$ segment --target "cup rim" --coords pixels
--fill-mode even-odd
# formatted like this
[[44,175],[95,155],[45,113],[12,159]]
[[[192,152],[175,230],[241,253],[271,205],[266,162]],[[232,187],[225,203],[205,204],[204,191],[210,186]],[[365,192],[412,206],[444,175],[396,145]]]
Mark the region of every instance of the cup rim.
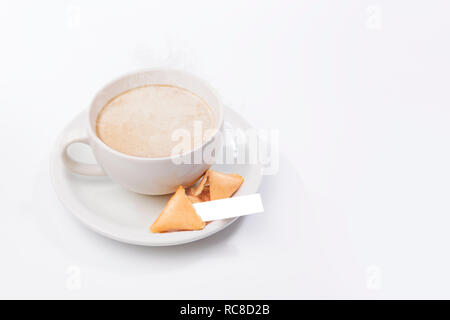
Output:
[[[198,76],[186,71],[174,68],[148,68],[144,69],[129,72],[110,81],[103,86],[97,92],[91,101],[88,114],[88,130],[89,134],[94,141],[105,148],[110,152],[126,159],[138,161],[158,161],[171,160],[184,157],[188,155],[196,152],[204,148],[207,144],[212,143],[220,131],[223,125],[224,111],[222,100],[216,90],[207,82]],[[93,107],[93,104],[97,96],[109,86],[119,81],[122,81],[127,78],[133,76],[143,73],[147,73],[148,72],[174,72],[181,73],[202,83],[206,89],[210,91],[218,101],[218,113],[219,115],[216,127],[212,135],[203,143],[199,146],[193,149],[180,154],[163,157],[158,157],[148,158],[129,155],[118,151],[112,148],[102,141],[93,130],[90,121],[90,112]]]

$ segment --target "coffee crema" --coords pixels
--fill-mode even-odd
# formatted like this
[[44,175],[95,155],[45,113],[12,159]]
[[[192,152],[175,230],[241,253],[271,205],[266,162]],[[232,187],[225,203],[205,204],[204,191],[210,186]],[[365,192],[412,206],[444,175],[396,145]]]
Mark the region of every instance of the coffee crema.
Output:
[[97,118],[96,126],[97,136],[107,145],[115,150],[128,155],[146,158],[157,158],[171,156],[175,147],[179,146],[182,138],[185,144],[189,142],[186,152],[206,142],[211,136],[216,126],[213,110],[202,98],[187,90],[176,86],[154,84],[135,88],[120,94],[109,101],[100,112]]

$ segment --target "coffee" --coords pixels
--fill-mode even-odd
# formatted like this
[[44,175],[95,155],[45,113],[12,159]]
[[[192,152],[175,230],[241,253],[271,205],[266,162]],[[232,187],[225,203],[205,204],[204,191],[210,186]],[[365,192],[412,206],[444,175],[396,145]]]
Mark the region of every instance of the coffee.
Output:
[[174,148],[180,145],[180,140],[188,137],[190,149],[184,151],[189,151],[207,141],[211,136],[216,125],[213,112],[207,103],[199,96],[185,89],[170,85],[148,85],[129,90],[113,98],[106,104],[98,115],[96,129],[98,137],[107,145],[115,150],[128,155],[146,158],[158,158],[172,155]]

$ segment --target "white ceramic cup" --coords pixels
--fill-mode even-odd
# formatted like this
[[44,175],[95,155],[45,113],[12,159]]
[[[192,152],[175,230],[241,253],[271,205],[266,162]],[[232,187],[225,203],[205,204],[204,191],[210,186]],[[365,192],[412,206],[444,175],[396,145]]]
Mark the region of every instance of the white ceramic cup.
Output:
[[[188,186],[194,183],[210,166],[213,158],[208,159],[204,157],[204,151],[213,150],[221,146],[220,132],[223,127],[223,106],[217,94],[203,81],[195,76],[182,71],[167,69],[154,69],[126,75],[106,85],[95,97],[90,105],[86,127],[72,132],[64,139],[60,146],[60,153],[66,167],[74,173],[89,176],[96,176],[107,175],[114,181],[131,191],[142,194],[153,195],[160,195],[174,192],[178,185]],[[114,150],[101,141],[96,134],[96,122],[98,114],[106,103],[124,91],[150,84],[161,84],[174,85],[188,90],[203,98],[212,109],[216,120],[216,128],[210,139],[201,146],[180,155],[161,158],[144,158],[127,155]],[[81,163],[71,158],[67,150],[72,143],[83,143],[91,147],[98,164],[91,164]]]

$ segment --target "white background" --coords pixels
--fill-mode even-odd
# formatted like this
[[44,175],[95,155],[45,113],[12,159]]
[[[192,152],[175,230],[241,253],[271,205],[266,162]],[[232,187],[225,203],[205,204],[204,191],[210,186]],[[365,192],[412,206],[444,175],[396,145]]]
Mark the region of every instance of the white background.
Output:
[[[2,1],[0,5],[0,132],[1,136],[0,221],[0,298],[429,298],[450,298],[449,224],[450,220],[450,125],[450,44],[449,1],[335,0],[287,1],[123,1],[119,4],[108,1]],[[225,101],[257,127],[280,129],[280,167],[277,175],[266,177],[261,188],[266,213],[245,218],[213,237],[180,247],[144,248],[117,243],[87,230],[60,205],[49,181],[49,151],[62,128],[89,103],[95,92],[111,79],[133,70],[154,66],[172,66],[193,72],[213,83]]]

